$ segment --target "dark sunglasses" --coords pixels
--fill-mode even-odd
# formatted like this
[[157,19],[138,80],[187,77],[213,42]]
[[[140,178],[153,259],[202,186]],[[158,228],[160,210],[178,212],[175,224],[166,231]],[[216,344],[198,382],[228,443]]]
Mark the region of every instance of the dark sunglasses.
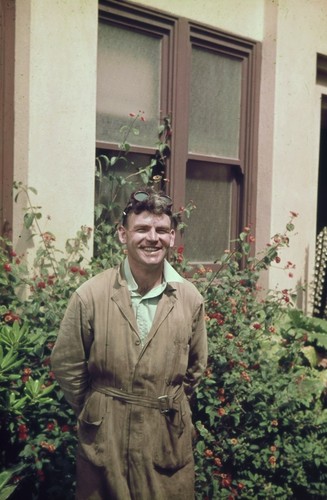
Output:
[[[141,202],[145,201],[149,199],[151,195],[145,191],[137,191],[131,195],[132,200],[136,201],[137,202]],[[167,207],[171,207],[173,205],[173,201],[172,200],[169,196],[164,194],[161,194],[157,196],[164,202]]]

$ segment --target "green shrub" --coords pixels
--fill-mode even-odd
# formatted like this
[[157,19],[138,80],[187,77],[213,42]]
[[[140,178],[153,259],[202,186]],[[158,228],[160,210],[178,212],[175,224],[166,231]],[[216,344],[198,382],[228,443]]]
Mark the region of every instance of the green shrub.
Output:
[[[10,252],[0,251],[0,293],[4,300],[0,310],[0,437],[1,445],[0,470],[7,473],[5,485],[0,498],[5,499],[12,493],[12,498],[61,498],[65,490],[65,499],[73,498],[74,462],[76,439],[74,414],[67,405],[50,369],[50,354],[55,341],[60,322],[70,294],[88,275],[80,264],[80,257],[75,260],[76,254],[71,248],[69,254],[57,261],[50,255],[54,252],[53,237],[43,235],[42,244],[38,250],[33,269],[28,270],[21,256],[16,256],[14,252]],[[74,259],[70,260],[74,253]]]
[[[258,289],[259,274],[272,264],[280,261],[281,248],[289,243],[288,233],[294,229],[293,213],[284,233],[275,236],[261,255],[253,258],[251,250],[252,238],[250,228],[245,228],[231,250],[222,256],[213,273],[200,268],[192,278],[205,298],[208,330],[209,362],[204,378],[196,392],[193,411],[198,435],[195,448],[196,468],[196,494],[198,499],[246,499],[301,498],[318,499],[327,497],[327,439],[326,378],[327,322],[308,317],[293,307],[293,293],[290,289],[264,293]],[[102,155],[97,160],[96,172],[98,201],[95,212],[94,257],[89,263],[85,257],[91,234],[91,228],[82,227],[75,237],[68,240],[64,251],[56,248],[55,235],[41,230],[41,209],[31,203],[30,194],[36,191],[16,182],[17,196],[25,195],[27,202],[24,224],[32,232],[37,250],[32,268],[28,268],[23,255],[16,255],[6,240],[0,246],[0,415],[0,500],[74,498],[74,473],[76,438],[74,416],[51,373],[49,359],[61,320],[72,292],[85,280],[102,269],[118,263],[124,255],[115,237],[117,218],[123,208],[119,201],[119,190],[126,188],[128,193],[140,182],[149,182],[161,187],[162,178],[154,174],[159,164],[160,171],[165,172],[165,159],[169,152],[170,123],[167,118],[159,131],[158,151],[150,165],[130,176],[120,177],[115,170],[118,161],[124,162],[129,149],[126,132],[135,130],[136,114],[128,127],[123,129],[123,140],[118,154],[112,158]],[[192,269],[184,256],[184,249],[181,245],[171,254],[171,262],[178,271],[190,276]],[[186,227],[182,215],[188,217],[194,207],[189,203],[182,214],[175,214],[181,231]],[[108,200],[101,196],[102,183],[113,187]],[[290,273],[291,262],[285,266]]]
[[[327,413],[325,396],[327,379],[325,370],[309,363],[307,349],[315,349],[314,340],[319,338],[319,348],[327,348],[327,323],[320,320],[319,329],[316,321],[293,309],[291,290],[276,291],[260,297],[257,290],[260,271],[280,259],[278,251],[289,242],[287,232],[274,238],[264,254],[257,258],[250,257],[251,234],[247,227],[236,244],[237,249],[224,255],[217,272],[196,276],[198,286],[206,301],[209,353],[209,362],[203,382],[197,391],[194,411],[198,436],[196,448],[197,499],[225,499],[239,498],[250,499],[327,498]],[[293,214],[287,230],[293,230]]]

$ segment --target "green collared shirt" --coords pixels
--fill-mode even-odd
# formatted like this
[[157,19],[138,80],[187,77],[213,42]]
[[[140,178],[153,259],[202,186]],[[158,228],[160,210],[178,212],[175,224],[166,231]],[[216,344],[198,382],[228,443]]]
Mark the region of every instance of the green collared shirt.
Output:
[[138,291],[138,286],[132,274],[128,259],[127,257],[124,262],[124,272],[128,287],[131,297],[132,305],[136,318],[139,331],[139,334],[142,345],[144,345],[147,336],[151,328],[154,318],[159,300],[167,285],[167,283],[179,282],[183,282],[185,281],[166,260],[164,261],[163,282],[159,285],[153,288],[143,296]]

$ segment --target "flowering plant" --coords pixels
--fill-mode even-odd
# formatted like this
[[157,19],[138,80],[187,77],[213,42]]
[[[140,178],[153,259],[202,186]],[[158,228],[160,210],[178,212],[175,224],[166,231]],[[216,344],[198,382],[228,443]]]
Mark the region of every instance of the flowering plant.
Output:
[[[284,233],[275,235],[263,253],[253,257],[251,249],[254,238],[249,227],[244,228],[237,240],[218,262],[218,270],[213,272],[200,268],[192,278],[205,300],[207,315],[209,362],[203,381],[197,390],[192,404],[198,437],[195,446],[196,470],[196,494],[198,499],[269,498],[325,498],[327,479],[326,341],[327,323],[308,317],[293,307],[294,297],[291,289],[257,294],[260,272],[273,264],[281,264],[282,247],[289,245],[289,233],[293,231],[296,214],[292,213]],[[28,268],[22,255],[16,255],[9,242],[2,240],[0,247],[0,294],[2,298],[0,309],[0,476],[1,500],[8,498],[74,498],[74,469],[76,438],[74,416],[53,377],[48,359],[70,294],[86,279],[103,268],[116,264],[123,256],[115,238],[117,216],[122,210],[120,194],[122,188],[135,189],[135,180],[159,184],[164,178],[164,162],[169,153],[170,123],[167,119],[160,129],[157,155],[148,167],[138,170],[130,177],[120,175],[114,168],[129,149],[126,132],[135,133],[135,119],[142,121],[143,115],[134,115],[124,134],[120,153],[113,157],[98,157],[96,170],[98,195],[95,213],[95,256],[89,263],[85,257],[85,250],[90,240],[91,229],[83,226],[75,237],[68,240],[64,251],[57,249],[55,235],[41,228],[42,212],[31,200],[29,195],[37,192],[16,182],[17,196],[26,196],[27,206],[24,221],[26,228],[33,230],[37,251],[32,267]],[[183,246],[178,246],[170,257],[179,272],[190,275],[193,269],[185,258]],[[181,230],[186,226],[180,215],[189,216],[194,206],[190,204],[176,215]],[[288,261],[283,268],[292,275],[294,264]],[[101,197],[109,185],[111,196]]]
[[[89,262],[85,256],[93,229],[83,225],[74,237],[67,240],[64,250],[57,248],[55,235],[42,227],[42,210],[31,199],[38,194],[35,189],[18,182],[14,186],[16,193],[15,200],[23,196],[25,201],[24,226],[33,236],[36,249],[34,261],[28,265],[26,255],[17,255],[9,241],[0,239],[0,293],[2,301],[0,308],[0,478],[1,500],[13,495],[17,498],[30,494],[31,498],[74,498],[74,472],[76,440],[76,420],[54,378],[50,365],[50,356],[67,303],[74,290],[87,279],[104,268],[116,265],[124,256],[116,238],[117,219],[111,214],[121,214],[123,207],[122,189],[135,190],[139,182],[159,185],[162,176],[153,175],[153,169],[159,160],[161,171],[169,151],[170,124],[168,118],[160,128],[156,156],[146,168],[138,169],[127,178],[112,168],[120,162],[127,164],[126,155],[130,149],[127,140],[129,132],[137,133],[136,120],[144,121],[143,114],[132,115],[128,126],[122,129],[123,138],[119,153],[115,157],[101,156],[96,159],[97,203],[95,210],[95,255]],[[110,196],[100,198],[109,185]],[[182,225],[182,218],[177,214],[178,220]]]
[[[292,213],[285,232],[274,237],[264,253],[257,257],[251,257],[250,252],[252,238],[250,228],[245,228],[234,248],[222,255],[219,271],[207,273],[203,270],[195,276],[196,282],[206,300],[209,353],[209,362],[204,379],[196,394],[194,409],[198,438],[196,446],[197,498],[233,499],[238,498],[325,498],[327,491],[327,459],[326,455],[327,433],[327,417],[326,400],[327,372],[322,368],[316,369],[308,361],[305,349],[312,348],[319,331],[317,321],[307,317],[293,306],[293,292],[288,289],[258,295],[258,281],[261,271],[273,263],[280,262],[281,247],[289,244],[289,234],[294,228],[293,218],[297,215]],[[327,335],[327,322],[319,322],[321,336]],[[285,267],[289,274],[290,262]]]

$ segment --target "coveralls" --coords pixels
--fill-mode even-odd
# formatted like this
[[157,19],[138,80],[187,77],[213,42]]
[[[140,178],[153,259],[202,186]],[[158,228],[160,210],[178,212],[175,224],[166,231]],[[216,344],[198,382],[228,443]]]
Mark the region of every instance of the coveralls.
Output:
[[52,368],[66,398],[78,416],[77,486],[76,499],[145,500],[190,500],[194,498],[194,463],[192,445],[193,429],[189,399],[200,379],[207,363],[207,346],[203,299],[193,284],[183,278],[165,261],[165,268],[170,278],[160,297],[150,331],[142,344],[123,265],[105,271],[88,280],[73,294],[64,317],[51,358]]

